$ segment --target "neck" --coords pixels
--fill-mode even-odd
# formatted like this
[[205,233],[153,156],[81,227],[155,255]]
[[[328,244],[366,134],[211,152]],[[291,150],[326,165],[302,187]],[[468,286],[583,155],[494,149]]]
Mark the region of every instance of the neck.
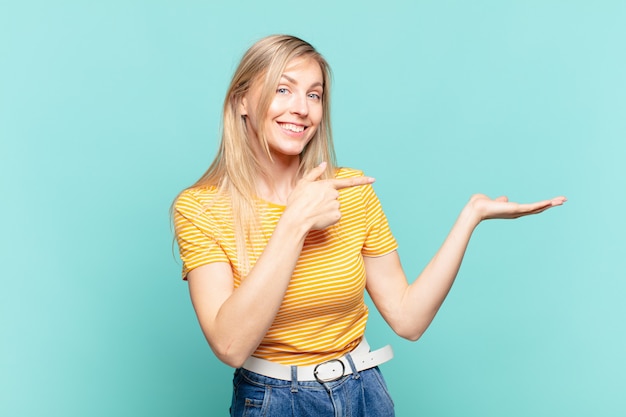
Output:
[[289,196],[298,181],[298,169],[300,161],[299,156],[272,155],[272,161],[264,152],[259,158],[265,174],[257,179],[257,189],[260,198],[270,202],[282,205],[286,205]]

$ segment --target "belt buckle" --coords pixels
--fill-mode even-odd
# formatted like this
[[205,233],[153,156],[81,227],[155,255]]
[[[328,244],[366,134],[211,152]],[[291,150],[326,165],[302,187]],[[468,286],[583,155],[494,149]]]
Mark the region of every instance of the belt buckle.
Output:
[[[345,364],[339,359],[333,359],[326,361],[319,364],[314,367],[313,374],[314,376],[317,381],[318,382],[322,384],[336,381],[343,377],[345,373]],[[318,367],[332,363],[333,362],[338,362],[341,366],[341,373],[338,377],[326,379],[322,379],[317,375],[319,374]]]

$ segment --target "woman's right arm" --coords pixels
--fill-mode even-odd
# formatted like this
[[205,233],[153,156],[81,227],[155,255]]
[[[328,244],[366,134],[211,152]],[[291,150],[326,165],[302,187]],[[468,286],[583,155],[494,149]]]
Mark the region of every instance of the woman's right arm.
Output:
[[233,274],[229,264],[224,262],[212,263],[191,270],[187,276],[191,299],[202,330],[211,348],[220,360],[233,367],[238,367],[254,352],[272,323],[281,304],[303,244],[307,231],[303,225],[281,218],[264,251],[248,275],[235,291]]
[[203,332],[211,348],[220,360],[233,367],[239,367],[256,349],[273,322],[280,307],[302,249],[305,238],[311,229],[324,229],[340,220],[338,190],[347,187],[371,184],[374,179],[366,177],[355,177],[342,179],[318,180],[325,168],[325,164],[321,164],[306,175],[299,181],[289,197],[286,208],[264,250],[248,275],[235,290],[232,271],[227,263],[221,262],[208,264],[191,270],[187,275],[192,302]]

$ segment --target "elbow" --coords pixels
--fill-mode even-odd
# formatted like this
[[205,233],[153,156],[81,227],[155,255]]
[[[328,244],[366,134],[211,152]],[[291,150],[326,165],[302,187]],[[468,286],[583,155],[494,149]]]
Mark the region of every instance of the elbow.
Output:
[[244,363],[250,354],[246,351],[235,349],[232,345],[224,346],[217,346],[210,344],[211,348],[213,352],[220,361],[229,366],[233,368],[240,368]]
[[415,319],[409,320],[396,320],[392,328],[397,335],[407,340],[415,342],[421,338],[430,325],[435,313],[425,315],[415,315]]
[[425,331],[425,329],[420,326],[398,325],[392,327],[393,331],[399,336],[407,340],[414,342],[421,338]]
[[407,340],[414,342],[421,338],[423,334],[423,332],[417,331],[411,331],[413,332],[405,331],[396,331],[396,334],[401,337]]
[[247,359],[256,349],[259,344],[252,344],[249,338],[244,338],[222,333],[214,327],[212,328],[203,328],[203,332],[206,340],[213,354],[223,363],[233,368],[240,368]]
[[229,366],[233,368],[238,368],[242,367],[242,366],[247,358],[248,357],[241,357],[229,355],[225,355],[216,353],[217,358],[222,362]]

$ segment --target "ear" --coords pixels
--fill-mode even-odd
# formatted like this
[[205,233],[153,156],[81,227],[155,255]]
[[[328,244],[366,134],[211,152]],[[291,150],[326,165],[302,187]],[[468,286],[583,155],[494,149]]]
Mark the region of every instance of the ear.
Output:
[[244,95],[240,101],[238,105],[238,108],[240,112],[241,116],[246,116],[248,115],[248,111],[247,110],[248,104],[246,95]]

